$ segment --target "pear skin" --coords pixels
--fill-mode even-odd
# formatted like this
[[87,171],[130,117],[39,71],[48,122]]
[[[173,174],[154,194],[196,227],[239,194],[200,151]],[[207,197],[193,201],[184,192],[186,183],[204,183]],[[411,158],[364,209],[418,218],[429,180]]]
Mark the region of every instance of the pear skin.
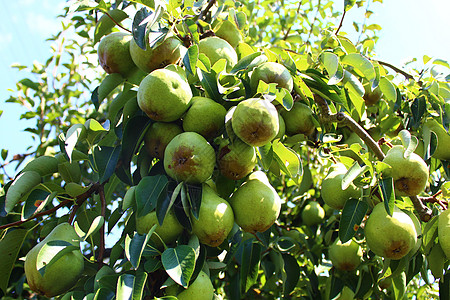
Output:
[[348,271],[351,271],[355,269],[361,264],[363,252],[359,244],[352,239],[343,244],[338,238],[329,248],[329,256],[332,263],[337,269]]
[[196,279],[190,284],[188,288],[184,290],[177,294],[178,288],[171,288],[171,286],[166,289],[167,296],[176,296],[178,300],[209,300],[213,299],[214,293],[214,288],[210,279],[208,275],[204,271],[200,271]]
[[227,144],[220,147],[218,154],[218,159],[217,159],[220,172],[226,177],[233,180],[238,180],[243,178],[249,174],[254,168],[257,162],[257,158],[255,148],[243,142],[239,139],[235,139],[233,143]]

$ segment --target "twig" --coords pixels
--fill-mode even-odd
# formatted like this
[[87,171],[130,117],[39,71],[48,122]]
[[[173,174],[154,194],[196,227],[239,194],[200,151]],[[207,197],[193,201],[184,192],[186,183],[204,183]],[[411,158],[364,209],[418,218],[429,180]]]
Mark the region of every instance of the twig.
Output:
[[[74,203],[74,199],[67,199],[62,202],[56,206],[52,208],[33,215],[29,218],[27,219],[14,222],[0,226],[0,230],[5,229],[11,227],[18,226],[29,221],[42,216],[51,214],[57,211],[58,209],[63,207],[71,203]],[[82,194],[77,196],[75,202],[76,203],[81,203],[88,199],[92,194],[98,191],[100,185],[97,183],[93,185],[92,185],[87,191]]]
[[373,60],[379,63],[381,65],[388,67],[398,73],[402,74],[406,79],[411,80],[415,80],[413,76],[406,72],[386,62],[378,60]]
[[118,26],[122,29],[130,33],[133,33],[130,30],[124,27],[120,24],[107,12],[104,13]]
[[[100,237],[100,242],[98,254],[98,269],[100,269],[103,265],[103,258],[105,250],[105,225],[104,222],[99,231]],[[106,212],[106,203],[104,191],[104,186],[100,184],[99,189],[99,193],[101,204],[101,217],[102,215],[104,219],[105,218]]]
[[311,26],[309,34],[306,40],[307,44],[308,43],[313,31],[314,25],[315,21],[316,22],[318,14],[319,14],[319,12],[321,4],[321,0],[319,0],[317,6],[317,10],[312,23],[311,22]]
[[207,13],[212,7],[215,4],[216,0],[210,0],[208,3],[208,4],[204,10],[202,11],[201,12],[198,17],[198,20],[201,20]]
[[344,7],[344,11],[341,18],[340,23],[336,31],[335,30],[335,35],[337,35],[343,25],[343,21],[345,17],[347,11]]
[[297,17],[300,11],[300,8],[302,4],[302,0],[300,0],[295,15],[295,19],[293,21],[291,25],[286,32],[283,38],[283,40],[286,40],[287,39],[290,32],[297,19]]

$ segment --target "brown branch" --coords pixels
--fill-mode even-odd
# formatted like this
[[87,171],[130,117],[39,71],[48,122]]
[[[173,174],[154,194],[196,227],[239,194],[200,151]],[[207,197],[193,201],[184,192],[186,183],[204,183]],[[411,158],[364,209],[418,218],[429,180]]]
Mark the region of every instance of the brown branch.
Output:
[[[382,161],[385,156],[381,149],[379,145],[358,123],[349,116],[343,112],[339,112],[335,114],[331,114],[329,107],[325,100],[321,97],[317,95],[314,95],[314,99],[319,108],[320,112],[320,116],[321,121],[330,122],[337,122],[345,124],[363,140],[369,148],[373,151],[376,156],[378,160]],[[418,213],[422,221],[427,222],[431,219],[432,215],[432,211],[428,207],[424,205],[422,199],[416,196],[411,196],[410,198],[413,204],[415,209]]]
[[296,21],[299,14],[302,3],[302,0],[301,1],[300,0],[296,11],[295,18],[292,23],[291,25],[286,32],[283,38],[283,40],[286,40],[287,39],[290,32],[292,28],[292,27]]
[[52,208],[33,215],[29,218],[27,219],[14,222],[0,226],[0,230],[5,229],[11,227],[18,226],[29,221],[42,216],[49,215],[57,211],[58,209],[75,202],[76,204],[81,203],[85,201],[94,193],[98,191],[100,185],[97,183],[93,185],[87,190],[87,191],[82,194],[77,196],[74,202],[74,199],[69,199],[65,200],[56,206]]
[[335,32],[335,35],[337,35],[343,25],[343,22],[347,11],[345,8],[338,27]]
[[104,13],[118,26],[122,29],[130,33],[131,33],[133,32],[128,29],[124,27],[120,24],[107,12]]
[[204,10],[199,14],[198,19],[199,20],[201,20],[208,12],[212,7],[215,4],[216,0],[210,0],[208,3],[208,4]]
[[411,80],[415,80],[413,76],[406,72],[394,66],[393,65],[383,61],[377,60],[373,60],[375,61],[379,63],[379,64],[387,67],[404,76],[406,79]]
[[[103,265],[103,258],[105,250],[105,222],[104,222],[99,231],[100,237],[100,242],[98,254],[97,258],[98,260],[98,269],[101,269]],[[100,185],[99,189],[99,193],[101,204],[101,217],[102,215],[104,219],[105,218],[106,212],[106,203],[104,190],[104,186]]]

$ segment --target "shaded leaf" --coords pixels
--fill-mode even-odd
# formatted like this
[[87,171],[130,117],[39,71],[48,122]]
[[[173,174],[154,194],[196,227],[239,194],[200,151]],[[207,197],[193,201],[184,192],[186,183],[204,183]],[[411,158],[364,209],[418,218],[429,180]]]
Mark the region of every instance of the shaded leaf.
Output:
[[163,265],[167,273],[177,284],[181,285],[185,288],[187,288],[195,267],[195,253],[194,249],[189,246],[185,245],[180,245],[175,248],[169,248],[164,251],[161,257]]
[[10,276],[13,269],[20,250],[24,241],[28,231],[24,229],[19,229],[10,228],[6,232],[0,241],[0,271],[0,288],[6,295]]
[[369,208],[367,202],[351,198],[352,199],[347,200],[342,211],[342,215],[341,219],[339,223],[339,238],[343,244],[344,243],[350,240],[354,236],[367,212]]
[[155,209],[158,202],[158,199],[167,197],[168,180],[166,176],[162,175],[157,175],[153,176],[149,176],[145,177],[140,181],[135,190],[135,196],[138,214],[138,217],[146,215]]

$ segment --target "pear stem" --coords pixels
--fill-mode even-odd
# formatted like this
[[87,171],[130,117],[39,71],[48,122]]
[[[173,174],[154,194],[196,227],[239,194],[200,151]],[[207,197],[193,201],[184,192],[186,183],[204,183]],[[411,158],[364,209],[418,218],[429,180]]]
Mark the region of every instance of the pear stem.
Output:
[[[366,130],[362,127],[353,119],[348,115],[342,112],[339,112],[335,114],[332,114],[326,101],[321,97],[315,94],[314,97],[315,102],[318,106],[320,111],[320,121],[327,123],[336,122],[345,124],[362,139],[365,143],[374,153],[378,160],[382,161],[385,157],[378,143],[368,134]],[[416,196],[411,196],[410,198],[412,202],[415,209],[419,215],[422,221],[427,222],[431,219],[432,215],[431,209],[424,205],[422,199]]]

